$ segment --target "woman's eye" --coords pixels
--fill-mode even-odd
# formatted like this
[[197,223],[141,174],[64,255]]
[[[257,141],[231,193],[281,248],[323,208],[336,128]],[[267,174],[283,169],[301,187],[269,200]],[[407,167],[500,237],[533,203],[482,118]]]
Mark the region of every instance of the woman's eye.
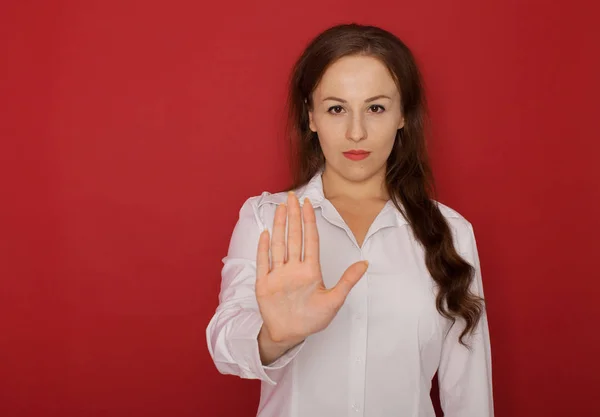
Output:
[[342,106],[336,105],[338,106],[333,106],[328,109],[328,111],[329,113],[338,114],[342,112],[343,110]]
[[373,105],[369,108],[372,112],[376,113],[380,113],[384,111],[385,110],[383,106],[379,105]]

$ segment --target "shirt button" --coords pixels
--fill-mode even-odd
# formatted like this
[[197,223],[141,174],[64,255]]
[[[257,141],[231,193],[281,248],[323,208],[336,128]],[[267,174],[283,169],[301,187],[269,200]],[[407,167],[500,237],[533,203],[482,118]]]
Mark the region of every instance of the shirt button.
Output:
[[361,357],[356,357],[356,363],[359,364],[361,363]]
[[360,407],[358,405],[354,404],[352,406],[352,410],[356,412],[359,412],[360,411]]

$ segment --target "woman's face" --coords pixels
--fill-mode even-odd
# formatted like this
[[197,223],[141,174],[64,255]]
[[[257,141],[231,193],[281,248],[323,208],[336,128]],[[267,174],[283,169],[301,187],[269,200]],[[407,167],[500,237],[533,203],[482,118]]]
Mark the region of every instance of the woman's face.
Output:
[[327,69],[312,95],[312,108],[309,112],[310,128],[313,132],[317,132],[326,162],[326,169],[331,170],[349,181],[361,181],[385,171],[387,160],[393,146],[397,130],[403,127],[404,119],[402,114],[400,93],[390,73],[383,63],[375,58],[367,56],[347,56],[338,60]]

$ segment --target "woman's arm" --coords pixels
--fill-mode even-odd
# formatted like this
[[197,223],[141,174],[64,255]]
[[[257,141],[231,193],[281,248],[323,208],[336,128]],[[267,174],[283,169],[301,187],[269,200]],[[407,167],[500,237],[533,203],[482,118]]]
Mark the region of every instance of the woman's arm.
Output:
[[[264,227],[258,214],[257,202],[260,197],[254,197],[247,200],[242,207],[230,241],[228,253],[223,262],[221,289],[219,297],[219,305],[206,330],[209,353],[220,373],[237,375],[243,378],[259,379],[272,384],[276,383],[269,375],[270,370],[283,368],[295,357],[304,343],[298,344],[294,347],[275,344],[261,330],[263,322],[256,299],[255,289],[256,275],[256,259],[259,237]],[[270,364],[265,366],[262,362]]]
[[[491,352],[487,318],[485,310],[473,334],[464,338],[471,349],[469,350],[458,342],[459,335],[464,328],[464,321],[458,319],[446,336],[442,348],[442,353],[440,365],[438,372],[441,405],[446,417],[494,417],[493,404],[491,358]],[[472,225],[467,222],[468,228],[462,227],[457,236],[457,250],[475,269],[475,275],[471,291],[483,298],[482,280],[478,252]]]

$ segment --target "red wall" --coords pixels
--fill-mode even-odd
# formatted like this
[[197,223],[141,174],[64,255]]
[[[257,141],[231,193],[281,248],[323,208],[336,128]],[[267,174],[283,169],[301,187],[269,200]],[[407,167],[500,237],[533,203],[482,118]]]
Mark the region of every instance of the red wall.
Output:
[[313,0],[300,2],[104,1],[3,1],[0,7],[0,185],[0,416],[184,416],[253,417],[257,405],[258,383],[219,375],[208,357],[204,330],[217,304],[221,264],[239,208],[246,197],[287,184],[282,128],[284,87],[289,68],[309,38],[331,24],[353,20],[390,28],[413,48],[423,67],[436,131],[430,145],[442,201],[464,214],[476,228],[487,297],[493,350],[496,411],[498,417],[560,417],[600,415],[597,401],[599,301],[598,242],[600,203],[597,31],[596,15],[579,1],[516,1],[324,2]]

